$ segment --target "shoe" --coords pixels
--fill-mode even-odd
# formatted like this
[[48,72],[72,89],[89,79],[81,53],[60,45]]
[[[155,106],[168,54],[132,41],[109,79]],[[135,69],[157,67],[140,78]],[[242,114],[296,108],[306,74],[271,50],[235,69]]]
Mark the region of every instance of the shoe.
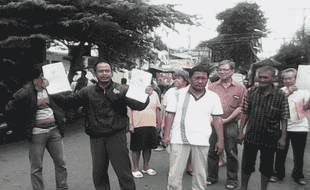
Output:
[[216,181],[207,181],[206,184],[207,186],[211,186],[215,184],[216,183],[218,182]]
[[153,150],[156,151],[164,151],[166,149],[161,146],[159,146],[155,149]]
[[135,172],[132,172],[132,175],[136,178],[138,179],[143,177],[143,174],[139,171]]
[[306,185],[307,184],[306,181],[302,180],[304,179],[298,179],[300,180],[295,180],[296,183],[300,185]]
[[269,180],[269,181],[273,183],[277,182],[277,180],[278,180],[276,176],[271,176]]
[[155,175],[158,173],[156,171],[152,169],[147,169],[149,170],[144,171],[146,170],[142,170],[142,173],[146,173],[151,176]]

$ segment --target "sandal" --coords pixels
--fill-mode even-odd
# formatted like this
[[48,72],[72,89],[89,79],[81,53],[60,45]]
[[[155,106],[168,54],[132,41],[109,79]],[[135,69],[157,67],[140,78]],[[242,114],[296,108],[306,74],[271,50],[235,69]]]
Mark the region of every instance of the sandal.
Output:
[[300,180],[295,180],[296,183],[300,185],[306,185],[307,184],[306,181],[302,180],[304,179],[298,179]]
[[156,171],[152,169],[147,169],[149,170],[144,171],[146,170],[142,170],[142,173],[146,173],[151,176],[155,175],[158,173]]
[[139,171],[135,172],[132,172],[132,175],[136,178],[138,179],[143,177],[143,174]]
[[227,184],[226,187],[226,189],[236,189],[238,187],[234,184]]
[[206,184],[207,186],[211,186],[215,184],[216,183],[218,182],[216,181],[207,181]]
[[269,180],[269,181],[273,183],[277,182],[277,177],[275,176],[271,176]]

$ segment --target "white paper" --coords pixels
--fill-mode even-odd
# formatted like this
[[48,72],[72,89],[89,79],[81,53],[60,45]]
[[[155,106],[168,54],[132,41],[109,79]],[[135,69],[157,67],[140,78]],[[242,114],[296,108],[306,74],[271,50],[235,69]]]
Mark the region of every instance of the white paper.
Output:
[[152,78],[152,74],[141,70],[135,69],[132,70],[131,80],[129,86],[129,88],[127,92],[126,97],[136,100],[140,102],[145,103],[147,99],[148,95],[148,94],[145,93],[145,90],[151,83]]
[[49,84],[47,87],[47,90],[49,94],[54,94],[67,91],[72,91],[72,89],[71,88],[65,72],[65,69],[62,62],[59,62],[55,63],[42,66],[44,78],[48,80]]
[[298,68],[297,76],[295,84],[296,85],[298,89],[302,90],[306,90],[310,91],[310,65],[299,65]]

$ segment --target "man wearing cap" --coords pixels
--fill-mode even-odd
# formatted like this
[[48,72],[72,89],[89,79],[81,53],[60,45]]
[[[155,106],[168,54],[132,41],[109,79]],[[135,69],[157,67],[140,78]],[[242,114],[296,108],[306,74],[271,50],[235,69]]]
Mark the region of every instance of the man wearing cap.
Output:
[[[237,121],[241,112],[243,100],[243,98],[246,93],[246,87],[242,84],[237,83],[231,78],[234,73],[235,63],[229,60],[225,60],[220,62],[217,70],[219,75],[220,80],[213,83],[207,88],[216,93],[220,97],[223,111],[224,113],[222,116],[224,136],[225,150],[227,157],[227,178],[226,189],[235,189],[238,185],[238,153],[237,149],[238,139],[238,126]],[[217,136],[214,130],[210,139],[210,147],[208,155],[208,172],[207,185],[212,185],[218,181],[219,161],[219,157],[215,151],[215,145],[217,141]]]
[[165,148],[170,144],[171,153],[170,154],[170,165],[167,190],[181,190],[183,174],[190,152],[192,155],[192,164],[193,168],[192,189],[195,190],[199,190],[206,189],[206,164],[209,145],[209,138],[212,132],[211,123],[211,119],[213,119],[213,124],[218,136],[218,141],[216,144],[216,150],[219,154],[224,150],[223,129],[221,117],[223,113],[219,96],[213,92],[205,89],[208,79],[208,69],[203,66],[196,66],[189,71],[189,79],[190,85],[179,90],[178,97],[169,102],[166,109],[167,115],[165,121],[164,137],[162,141]]
[[7,123],[21,133],[24,133],[30,142],[29,151],[29,157],[31,166],[30,173],[32,186],[34,190],[44,189],[42,170],[43,168],[43,159],[45,148],[48,151],[55,165],[56,190],[61,190],[68,189],[67,182],[67,171],[63,145],[63,128],[64,124],[63,120],[64,114],[61,108],[56,104],[54,100],[47,92],[45,88],[47,84],[42,75],[42,70],[41,66],[37,66],[32,71],[30,75],[30,82],[21,89],[16,92],[8,103],[5,108],[4,114]]

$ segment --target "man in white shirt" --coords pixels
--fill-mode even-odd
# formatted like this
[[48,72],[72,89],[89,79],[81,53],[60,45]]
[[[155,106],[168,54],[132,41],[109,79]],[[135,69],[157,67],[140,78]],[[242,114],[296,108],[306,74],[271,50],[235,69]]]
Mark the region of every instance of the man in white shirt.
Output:
[[275,175],[270,178],[270,182],[276,182],[278,178],[278,180],[282,180],[285,176],[285,163],[290,142],[291,141],[293,151],[294,161],[294,167],[292,173],[292,177],[296,183],[302,185],[306,185],[306,181],[304,179],[303,170],[304,156],[304,152],[306,144],[308,133],[309,127],[307,117],[301,117],[299,113],[309,110],[310,103],[309,99],[310,95],[308,90],[300,90],[295,86],[295,82],[297,71],[293,68],[289,68],[281,72],[282,76],[284,85],[285,85],[282,89],[287,93],[290,113],[290,118],[287,123],[287,132],[286,145],[284,150],[277,150],[276,154],[275,167]]
[[218,136],[218,141],[215,149],[219,154],[224,150],[223,128],[221,116],[223,112],[219,96],[215,93],[205,89],[208,79],[208,69],[203,66],[197,66],[189,71],[189,79],[190,85],[179,90],[178,96],[174,101],[168,102],[166,110],[167,116],[166,115],[164,134],[162,141],[165,148],[169,143],[171,148],[170,159],[170,166],[167,190],[182,190],[182,178],[190,152],[191,152],[192,156],[193,175],[192,182],[192,190],[202,190],[206,189],[206,171],[207,157],[209,145],[209,138],[212,132],[211,124],[211,120]]

